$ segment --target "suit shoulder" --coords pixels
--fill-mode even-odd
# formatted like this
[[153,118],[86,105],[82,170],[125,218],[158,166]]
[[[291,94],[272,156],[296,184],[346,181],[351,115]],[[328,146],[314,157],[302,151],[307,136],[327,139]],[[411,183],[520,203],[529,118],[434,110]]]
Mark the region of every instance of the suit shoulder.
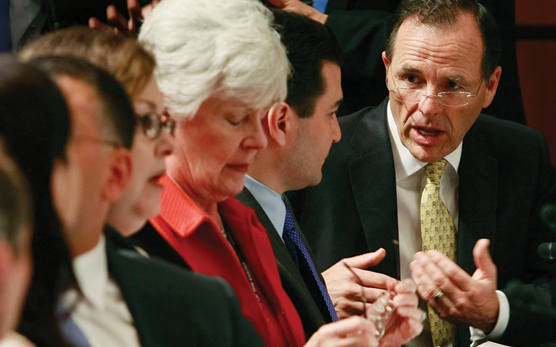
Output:
[[521,138],[526,138],[537,139],[543,135],[541,133],[527,126],[512,121],[500,119],[486,114],[481,114],[473,126],[472,129],[476,131],[488,132],[490,136],[497,137],[507,137],[511,138],[517,136]]
[[352,134],[355,130],[363,118],[368,117],[372,117],[375,112],[372,112],[377,110],[377,107],[371,106],[372,107],[367,107],[349,115],[343,116],[338,119],[339,124],[342,131],[342,136]]
[[[124,249],[118,249],[118,256],[115,260],[117,264],[113,264],[116,266],[120,265],[126,267],[127,278],[133,280],[136,276],[138,281],[147,281],[154,285],[159,286],[163,284],[168,285],[168,290],[175,290],[182,295],[189,291],[201,296],[205,295],[212,297],[220,293],[226,296],[233,296],[233,292],[227,283],[222,279],[192,272],[177,265],[155,257],[147,258],[132,250]],[[148,272],[149,276],[145,276]],[[136,271],[129,271],[134,269]]]
[[511,121],[499,119],[485,114],[481,114],[466,136],[466,139],[472,139],[480,136],[488,145],[492,149],[499,149],[510,153],[514,148],[517,152],[526,153],[530,151],[538,151],[541,146],[543,150],[547,149],[546,141],[543,135],[539,132],[526,126]]

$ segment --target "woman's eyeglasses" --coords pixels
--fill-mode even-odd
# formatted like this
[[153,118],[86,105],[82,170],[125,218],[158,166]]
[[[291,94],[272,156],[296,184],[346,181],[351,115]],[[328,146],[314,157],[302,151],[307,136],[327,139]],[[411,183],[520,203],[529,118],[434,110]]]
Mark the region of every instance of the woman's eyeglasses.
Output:
[[150,139],[157,139],[160,135],[163,129],[171,136],[173,137],[176,126],[175,120],[170,118],[166,115],[160,115],[154,112],[149,112],[141,115],[137,114],[137,121],[146,137]]

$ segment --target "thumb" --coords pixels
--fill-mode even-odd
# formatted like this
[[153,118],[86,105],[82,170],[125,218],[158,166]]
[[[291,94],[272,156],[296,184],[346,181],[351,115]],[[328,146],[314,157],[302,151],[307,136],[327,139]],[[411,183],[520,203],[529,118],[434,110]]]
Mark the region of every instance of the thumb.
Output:
[[382,248],[381,248],[376,251],[367,253],[349,258],[344,259],[343,261],[353,268],[363,269],[367,269],[369,267],[375,266],[383,260],[386,255],[386,251]]
[[[497,270],[496,266],[493,262],[489,252],[489,248],[490,242],[488,239],[480,239],[476,244],[473,250],[473,255],[475,264],[477,268],[483,274],[479,274],[480,278],[477,279],[485,279],[496,280],[497,274]],[[475,277],[478,273],[476,271],[473,277]]]

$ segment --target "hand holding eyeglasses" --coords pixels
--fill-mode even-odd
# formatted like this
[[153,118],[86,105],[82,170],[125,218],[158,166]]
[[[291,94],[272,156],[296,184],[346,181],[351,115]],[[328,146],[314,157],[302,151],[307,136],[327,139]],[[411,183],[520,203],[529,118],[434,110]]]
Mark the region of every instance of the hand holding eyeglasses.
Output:
[[[382,325],[377,327],[383,330],[382,338],[380,340],[380,347],[399,346],[406,343],[421,333],[423,326],[422,322],[426,319],[426,314],[418,308],[418,297],[416,293],[416,284],[410,279],[406,279],[391,287],[389,293],[389,304],[393,309],[381,322]],[[376,303],[371,306],[371,311],[377,303],[384,299],[379,299]]]
[[[386,254],[385,250],[382,248],[376,251],[349,258],[343,259],[322,273],[325,280],[328,291],[340,319],[346,318],[355,315],[364,315],[364,310],[362,304],[362,298],[361,291],[365,293],[364,297],[369,305],[379,299],[388,289],[389,283],[396,284],[397,280],[386,275],[367,270],[370,267],[376,266],[383,260]],[[351,270],[344,265],[348,265]]]
[[361,284],[361,299],[364,309],[363,316],[373,322],[376,328],[375,335],[380,342],[380,346],[398,346],[407,342],[419,334],[423,328],[424,312],[417,308],[418,302],[418,298],[416,292],[416,285],[410,278],[395,284],[391,282],[388,285],[388,290],[384,292],[372,305],[368,306],[361,279],[346,262],[344,265],[355,277],[357,282]]

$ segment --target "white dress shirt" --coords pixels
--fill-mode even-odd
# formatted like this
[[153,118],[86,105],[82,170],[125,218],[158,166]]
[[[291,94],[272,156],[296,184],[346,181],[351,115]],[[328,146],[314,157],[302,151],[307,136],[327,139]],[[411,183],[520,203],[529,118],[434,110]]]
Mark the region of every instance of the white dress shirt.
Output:
[[73,307],[71,317],[84,334],[92,347],[139,347],[140,343],[133,319],[120,290],[116,283],[109,277],[105,239],[103,235],[98,245],[88,252],[73,259],[73,269],[80,289],[83,295],[79,295],[77,289],[71,289],[63,294],[64,307]]
[[[389,103],[387,109],[387,119],[395,166],[397,203],[400,262],[400,274],[402,279],[411,278],[411,272],[409,265],[413,260],[414,254],[422,250],[422,246],[420,222],[420,201],[423,190],[426,184],[426,176],[423,168],[428,164],[415,158],[402,143],[397,128]],[[440,196],[451,214],[457,231],[459,218],[459,179],[458,170],[462,153],[462,142],[458,147],[444,158],[447,162],[441,181]],[[494,340],[502,335],[506,328],[509,320],[509,303],[504,293],[497,291],[500,307],[498,321],[493,331],[485,337]],[[484,332],[471,328],[472,341],[485,336]]]
[[283,241],[283,232],[286,214],[286,209],[283,201],[281,195],[254,179],[248,175],[245,176],[245,186],[251,193],[261,206],[276,230],[282,239]]

